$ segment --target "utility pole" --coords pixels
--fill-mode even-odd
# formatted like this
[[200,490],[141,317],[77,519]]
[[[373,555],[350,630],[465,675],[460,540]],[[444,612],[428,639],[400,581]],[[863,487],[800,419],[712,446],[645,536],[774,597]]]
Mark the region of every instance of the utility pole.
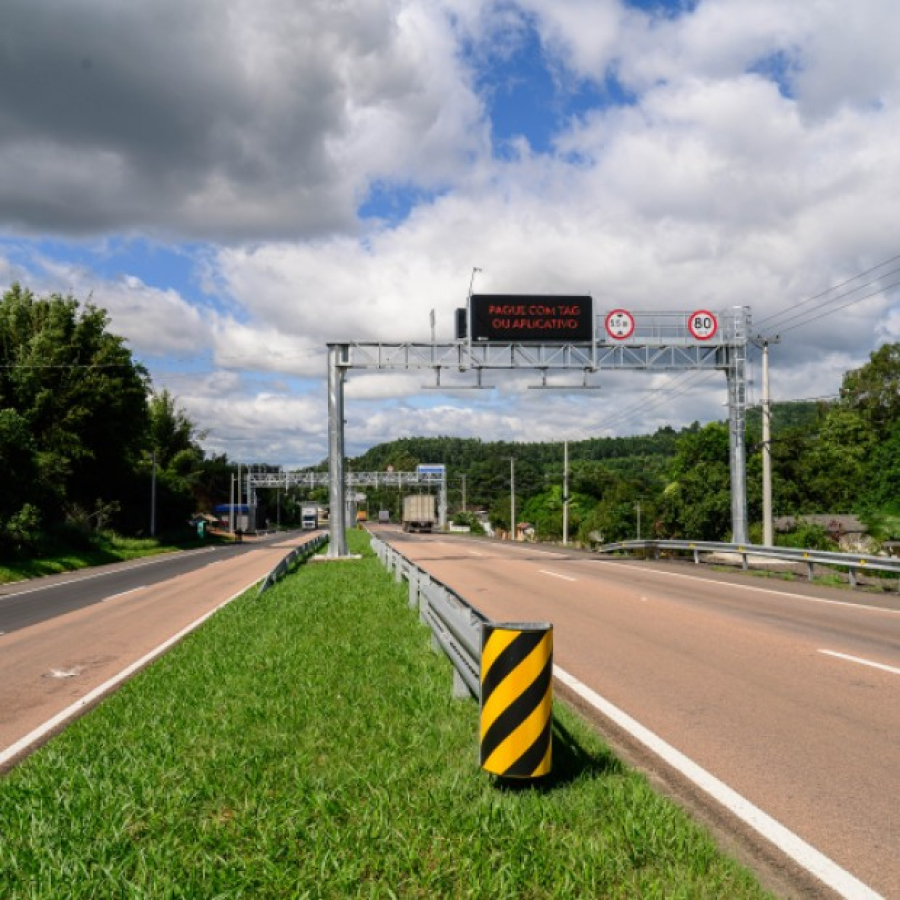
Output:
[[512,540],[516,540],[516,518],[515,495],[515,457],[509,457],[510,467],[510,488],[511,492],[510,501],[510,534]]
[[156,450],[154,449],[152,453],[151,497],[150,537],[155,537],[156,533],[156,487],[157,469]]
[[462,511],[465,513],[467,510],[466,483],[466,473],[461,474],[462,486]]
[[235,523],[235,475],[233,471],[231,474],[230,496],[229,513],[229,532],[234,533]]
[[761,407],[762,431],[762,469],[763,509],[763,545],[768,546],[774,546],[774,535],[772,505],[771,435],[771,409],[769,371],[769,342],[777,343],[779,339],[777,335],[772,339],[760,338],[760,345],[762,349],[762,384]]
[[563,482],[563,545],[568,546],[569,510],[569,474],[568,451],[568,442],[564,440],[564,459]]
[[635,504],[636,514],[637,519],[636,526],[636,538],[639,542],[641,539],[641,503],[638,499]]

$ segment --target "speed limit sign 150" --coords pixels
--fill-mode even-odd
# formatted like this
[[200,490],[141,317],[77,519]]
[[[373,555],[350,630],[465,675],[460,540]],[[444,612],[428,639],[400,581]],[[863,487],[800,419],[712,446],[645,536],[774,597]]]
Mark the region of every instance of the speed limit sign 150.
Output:
[[609,336],[617,340],[623,340],[631,336],[635,329],[635,323],[634,318],[631,313],[623,309],[615,309],[608,314],[605,321],[605,327]]
[[716,333],[718,326],[717,318],[714,314],[706,310],[698,310],[690,314],[688,321],[688,328],[692,336],[698,340],[710,340]]

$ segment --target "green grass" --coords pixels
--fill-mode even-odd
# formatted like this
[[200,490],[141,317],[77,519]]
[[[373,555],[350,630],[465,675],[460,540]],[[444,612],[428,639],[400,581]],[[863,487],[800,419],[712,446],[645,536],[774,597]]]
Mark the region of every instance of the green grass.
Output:
[[0,897],[17,898],[459,898],[756,898],[765,896],[751,875],[718,852],[709,836],[613,757],[589,727],[558,700],[554,707],[554,773],[541,781],[510,788],[479,769],[476,702],[452,700],[450,663],[431,651],[428,632],[406,606],[407,593],[368,551],[366,534],[350,532],[348,545],[364,559],[306,565],[258,599],[249,594],[217,613],[204,627],[0,781]]
[[216,542],[219,538],[211,537],[201,540],[191,535],[177,542],[148,538],[127,538],[111,533],[97,533],[89,536],[82,536],[81,542],[84,546],[59,546],[43,555],[36,557],[0,561],[0,584],[12,582],[95,566],[202,546]]

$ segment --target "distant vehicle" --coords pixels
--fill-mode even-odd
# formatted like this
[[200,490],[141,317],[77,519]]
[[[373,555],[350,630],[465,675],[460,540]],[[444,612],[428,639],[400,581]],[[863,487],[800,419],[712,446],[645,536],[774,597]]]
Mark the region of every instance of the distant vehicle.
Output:
[[310,505],[301,507],[301,526],[303,530],[314,530],[319,527],[318,514],[318,507]]
[[426,494],[404,496],[402,515],[402,528],[404,532],[431,532],[436,521],[435,500],[434,496]]

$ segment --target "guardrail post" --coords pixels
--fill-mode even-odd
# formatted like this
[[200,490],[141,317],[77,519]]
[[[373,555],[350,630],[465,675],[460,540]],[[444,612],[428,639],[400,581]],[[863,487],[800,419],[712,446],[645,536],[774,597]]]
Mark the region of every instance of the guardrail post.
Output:
[[419,588],[419,619],[424,624],[429,625],[427,613],[428,609],[428,602],[427,591],[431,583],[431,578],[427,573],[423,572]]
[[453,678],[452,695],[455,700],[468,699],[470,696],[470,691],[468,686],[456,667],[454,665],[453,674]]
[[849,575],[849,579],[851,586],[855,588],[857,586],[856,567],[850,566],[848,570]]
[[419,594],[420,570],[414,566],[410,568],[408,584],[409,585],[408,598],[408,607],[412,609],[416,608],[419,602]]
[[550,773],[552,750],[552,625],[545,623],[484,623],[482,634],[481,674],[480,761],[484,770],[505,778],[536,778]]

